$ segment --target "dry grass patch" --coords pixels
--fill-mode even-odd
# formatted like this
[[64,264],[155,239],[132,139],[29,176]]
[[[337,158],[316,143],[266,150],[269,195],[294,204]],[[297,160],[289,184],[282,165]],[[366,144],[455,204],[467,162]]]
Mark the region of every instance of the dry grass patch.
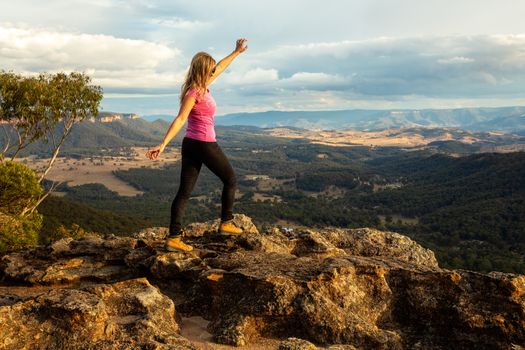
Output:
[[[100,183],[104,185],[109,189],[116,192],[122,196],[135,196],[143,193],[127,183],[115,176],[112,172],[116,170],[127,170],[131,168],[159,168],[168,163],[179,161],[181,158],[179,149],[166,149],[157,160],[151,160],[146,157],[146,152],[150,149],[145,147],[133,147],[131,155],[125,156],[111,156],[103,155],[86,157],[79,159],[58,157],[46,177],[49,180],[67,182],[69,186],[76,186],[91,183]],[[34,157],[19,158],[19,161],[24,163],[40,175],[45,168],[50,159],[37,159]]]

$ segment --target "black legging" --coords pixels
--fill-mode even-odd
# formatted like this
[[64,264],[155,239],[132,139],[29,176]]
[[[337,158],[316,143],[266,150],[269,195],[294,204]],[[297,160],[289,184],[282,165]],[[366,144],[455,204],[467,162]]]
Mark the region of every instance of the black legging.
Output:
[[223,181],[223,189],[221,199],[222,208],[221,211],[221,220],[225,221],[233,218],[233,206],[236,187],[236,176],[228,160],[217,143],[218,142],[206,142],[184,137],[182,144],[182,164],[179,189],[172,203],[171,210],[171,217],[169,231],[170,236],[176,236],[181,234],[182,224],[182,216],[198,177],[202,163]]

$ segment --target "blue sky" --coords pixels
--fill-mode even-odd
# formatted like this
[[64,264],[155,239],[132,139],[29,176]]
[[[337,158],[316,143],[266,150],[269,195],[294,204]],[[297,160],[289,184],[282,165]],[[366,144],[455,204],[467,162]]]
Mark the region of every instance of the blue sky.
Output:
[[199,51],[207,51],[218,60],[231,52],[238,37],[247,37],[249,47],[210,88],[218,104],[217,114],[272,110],[323,110],[365,108],[435,108],[522,105],[525,86],[525,1],[509,0],[456,1],[444,0],[327,0],[323,1],[297,0],[265,1],[239,0],[194,1],[100,0],[82,1],[78,0],[12,1],[0,0],[0,68],[27,74],[77,70],[87,72],[104,90],[103,110],[147,114],[176,114],[181,83],[192,56]]

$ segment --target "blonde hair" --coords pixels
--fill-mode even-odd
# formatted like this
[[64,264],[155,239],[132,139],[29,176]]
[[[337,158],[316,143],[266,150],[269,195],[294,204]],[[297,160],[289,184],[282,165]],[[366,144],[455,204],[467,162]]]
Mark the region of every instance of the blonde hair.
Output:
[[196,88],[203,95],[206,91],[206,83],[216,64],[216,62],[211,55],[205,52],[197,52],[192,59],[191,63],[184,82],[181,88],[180,102],[182,102],[186,94],[191,88]]

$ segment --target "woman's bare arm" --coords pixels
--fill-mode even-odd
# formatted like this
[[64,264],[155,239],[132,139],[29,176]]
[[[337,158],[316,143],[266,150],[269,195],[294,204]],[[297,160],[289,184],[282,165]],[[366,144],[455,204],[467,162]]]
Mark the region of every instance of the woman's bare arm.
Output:
[[176,136],[186,121],[195,103],[195,97],[191,96],[185,96],[182,103],[178,114],[170,126],[161,144],[167,145],[171,140],[172,138]]
[[178,133],[187,120],[189,114],[195,103],[195,97],[191,96],[185,96],[183,100],[178,114],[171,124],[162,142],[157,146],[149,150],[146,154],[147,157],[151,159],[156,159],[163,151],[166,146]]
[[237,40],[235,50],[229,55],[224,58],[216,65],[214,73],[210,76],[206,84],[209,85],[228,67],[235,57],[236,57],[241,53],[245,51],[249,47],[246,45],[244,45],[248,39],[242,38]]

